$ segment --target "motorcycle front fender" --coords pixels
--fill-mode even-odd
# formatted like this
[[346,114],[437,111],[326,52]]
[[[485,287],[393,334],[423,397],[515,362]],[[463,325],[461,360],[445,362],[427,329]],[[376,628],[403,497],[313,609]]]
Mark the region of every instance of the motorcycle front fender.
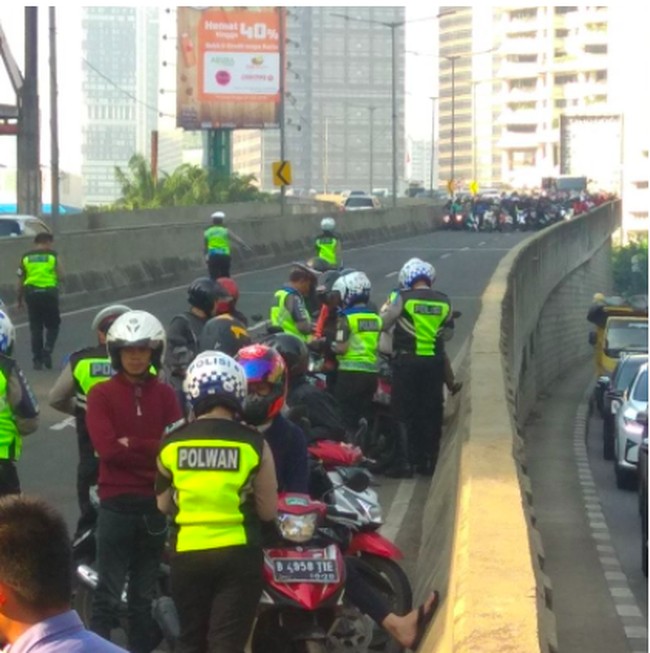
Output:
[[349,555],[355,555],[359,553],[364,553],[395,560],[400,560],[404,557],[401,551],[397,546],[377,532],[356,532],[353,536],[349,547],[345,553]]

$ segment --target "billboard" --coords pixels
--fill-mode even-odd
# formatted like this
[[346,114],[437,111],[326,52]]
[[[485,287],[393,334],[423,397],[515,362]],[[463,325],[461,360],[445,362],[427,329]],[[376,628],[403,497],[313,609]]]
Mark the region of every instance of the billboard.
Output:
[[620,114],[605,114],[577,115],[563,114],[560,118],[560,172],[565,175],[586,176],[598,189],[613,192],[620,192],[622,157],[622,122]]
[[263,128],[279,126],[281,45],[280,32],[281,26],[280,7],[243,8],[203,7],[177,7],[178,44],[177,67],[177,126],[189,130],[217,128]]

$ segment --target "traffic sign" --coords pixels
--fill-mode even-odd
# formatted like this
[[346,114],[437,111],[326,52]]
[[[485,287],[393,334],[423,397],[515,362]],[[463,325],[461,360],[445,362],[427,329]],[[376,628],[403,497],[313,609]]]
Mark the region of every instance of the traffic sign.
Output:
[[474,180],[469,184],[470,191],[473,195],[477,195],[479,191],[479,186],[478,181]]
[[282,186],[291,185],[292,181],[292,176],[291,163],[287,161],[272,162],[273,178],[273,182],[275,186]]

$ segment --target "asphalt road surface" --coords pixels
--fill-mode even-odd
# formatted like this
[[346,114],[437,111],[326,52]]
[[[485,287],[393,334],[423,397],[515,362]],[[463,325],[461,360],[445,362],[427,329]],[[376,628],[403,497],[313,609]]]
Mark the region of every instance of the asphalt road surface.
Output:
[[[480,309],[480,297],[499,261],[517,243],[528,234],[490,234],[462,232],[435,232],[430,234],[385,244],[374,245],[344,252],[344,264],[366,271],[373,284],[372,298],[380,304],[397,284],[397,274],[402,264],[411,257],[418,256],[433,263],[437,271],[436,286],[451,297],[453,308],[463,312],[456,324],[455,336],[447,348],[452,359],[471,332]],[[57,370],[36,372],[32,370],[29,337],[25,314],[17,316],[17,357],[41,403],[41,425],[38,431],[25,439],[23,455],[18,465],[23,491],[44,496],[62,510],[71,529],[75,526],[78,511],[75,492],[76,438],[72,420],[50,408],[47,403],[47,394],[58,374]],[[418,512],[425,503],[429,482],[423,479],[403,481],[379,478],[381,485],[379,491],[386,520],[386,536],[394,534],[406,557],[405,567],[412,572],[419,546],[421,516]],[[273,293],[286,280],[288,265],[234,275],[241,289],[240,309],[248,316],[262,313],[266,319]],[[70,352],[93,343],[94,335],[90,329],[92,319],[99,306],[64,313],[60,336],[54,353],[55,364]],[[115,298],[133,308],[153,312],[166,326],[174,314],[186,309],[186,286],[140,296]],[[408,506],[409,518],[401,527]]]

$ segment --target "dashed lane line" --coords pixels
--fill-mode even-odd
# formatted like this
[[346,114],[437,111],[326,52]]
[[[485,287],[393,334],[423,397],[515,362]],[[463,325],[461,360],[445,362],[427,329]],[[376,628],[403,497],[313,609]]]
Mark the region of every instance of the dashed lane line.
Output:
[[622,570],[602,509],[589,463],[586,442],[587,435],[589,390],[583,398],[575,417],[573,438],[575,459],[586,512],[592,537],[595,542],[597,551],[609,591],[622,624],[632,652],[648,651],[648,635],[647,620],[643,615],[630,588],[626,574]]

